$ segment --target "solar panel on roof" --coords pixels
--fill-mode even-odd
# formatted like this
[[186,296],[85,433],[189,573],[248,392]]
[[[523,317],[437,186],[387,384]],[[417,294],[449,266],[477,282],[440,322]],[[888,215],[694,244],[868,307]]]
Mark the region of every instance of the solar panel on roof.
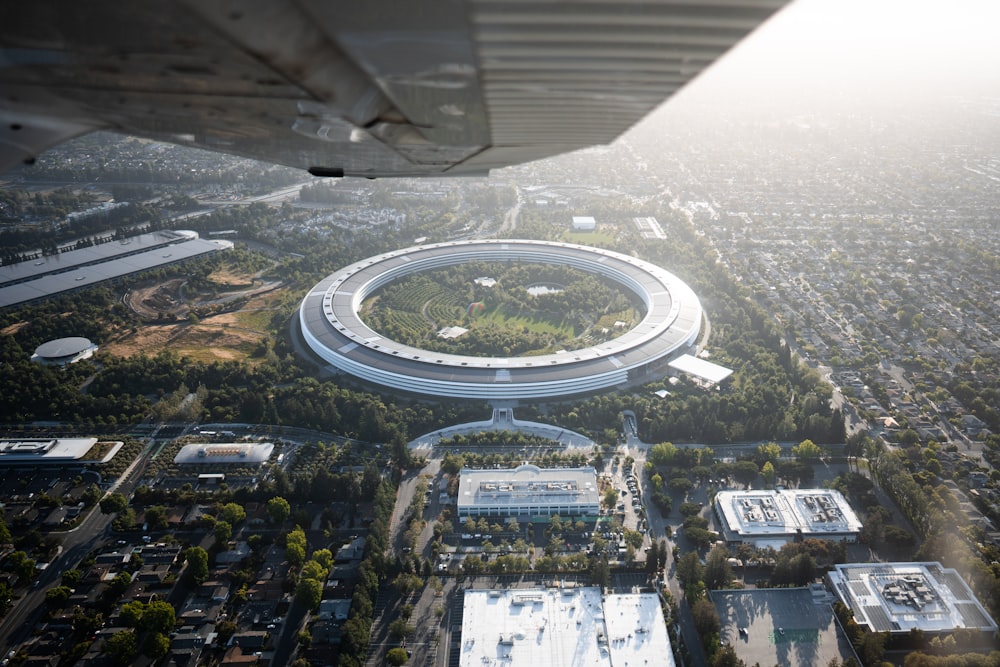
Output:
[[865,606],[863,609],[873,632],[890,632],[893,628],[892,622],[881,606]]
[[969,590],[963,579],[955,572],[947,572],[945,576],[945,581],[943,582],[953,594],[957,600],[970,600]]
[[90,286],[139,271],[150,269],[217,251],[230,246],[229,242],[219,242],[200,239],[191,239],[171,244],[169,253],[165,253],[160,250],[148,250],[132,255],[85,266],[78,266],[64,273],[47,274],[24,282],[0,286],[0,307],[5,307],[66,291]]
[[958,602],[955,606],[962,618],[964,626],[970,628],[987,627],[991,625],[991,620],[985,615],[981,611],[977,603],[973,602]]
[[860,596],[864,596],[869,595],[869,589],[864,581],[859,581],[855,580],[849,582],[851,591],[854,595]]

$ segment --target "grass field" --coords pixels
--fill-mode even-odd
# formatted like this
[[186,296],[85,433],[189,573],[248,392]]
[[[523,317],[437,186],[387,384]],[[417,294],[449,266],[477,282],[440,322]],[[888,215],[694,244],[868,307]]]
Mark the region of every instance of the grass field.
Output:
[[562,234],[560,240],[564,242],[590,246],[610,248],[613,246],[614,238],[612,234],[603,231],[585,232],[577,232],[567,231]]
[[530,332],[547,334],[559,337],[572,338],[575,334],[572,325],[567,323],[563,320],[558,324],[546,318],[542,318],[519,315],[511,315],[503,312],[500,307],[474,315],[470,320],[473,325],[488,322],[504,328],[517,329],[527,328]]

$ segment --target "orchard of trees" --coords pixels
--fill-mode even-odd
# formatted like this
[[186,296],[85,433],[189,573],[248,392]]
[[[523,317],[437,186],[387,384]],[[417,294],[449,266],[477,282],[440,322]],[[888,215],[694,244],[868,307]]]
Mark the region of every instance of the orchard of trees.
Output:
[[[407,277],[385,287],[366,301],[361,315],[372,328],[399,342],[429,350],[476,356],[514,356],[545,353],[587,345],[623,333],[613,327],[615,321],[638,322],[642,315],[641,306],[633,295],[615,284],[580,270],[557,265],[472,262]],[[443,339],[435,334],[442,328],[457,325],[470,329],[459,338]],[[477,277],[491,277],[497,282],[488,288],[475,283]],[[551,289],[538,294],[528,293],[531,286],[543,286]]]

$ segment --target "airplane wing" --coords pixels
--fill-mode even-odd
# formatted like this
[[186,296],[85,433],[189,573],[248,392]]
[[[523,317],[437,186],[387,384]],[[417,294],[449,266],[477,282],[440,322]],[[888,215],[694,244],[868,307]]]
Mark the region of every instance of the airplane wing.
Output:
[[112,0],[34,0],[0,5],[0,170],[4,170],[70,138],[100,129],[235,154],[306,169],[317,175],[365,177],[484,174],[492,169],[611,141],[691,80],[783,5],[788,0],[369,0],[351,3],[334,0],[152,0],[131,3]]

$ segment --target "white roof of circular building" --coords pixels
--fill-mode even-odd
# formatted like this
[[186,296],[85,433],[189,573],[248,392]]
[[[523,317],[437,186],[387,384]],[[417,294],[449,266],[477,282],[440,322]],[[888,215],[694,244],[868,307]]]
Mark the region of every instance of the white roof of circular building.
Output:
[[[696,342],[703,312],[695,293],[673,274],[651,263],[608,250],[562,243],[522,240],[481,240],[442,243],[395,251],[360,261],[326,277],[304,297],[299,314],[303,337],[312,350],[331,365],[358,378],[395,389],[428,395],[481,399],[525,399],[562,396],[600,391],[628,382],[634,373],[644,374],[651,363],[678,355]],[[392,341],[367,326],[357,314],[364,299],[384,285],[409,274],[471,261],[517,261],[565,265],[609,278],[636,294],[644,302],[647,312],[641,323],[621,336],[599,344],[559,354],[505,358],[454,355],[423,350]]]
[[60,359],[74,356],[94,347],[93,343],[88,339],[84,337],[67,337],[52,340],[42,344],[36,348],[33,356],[48,359]]

